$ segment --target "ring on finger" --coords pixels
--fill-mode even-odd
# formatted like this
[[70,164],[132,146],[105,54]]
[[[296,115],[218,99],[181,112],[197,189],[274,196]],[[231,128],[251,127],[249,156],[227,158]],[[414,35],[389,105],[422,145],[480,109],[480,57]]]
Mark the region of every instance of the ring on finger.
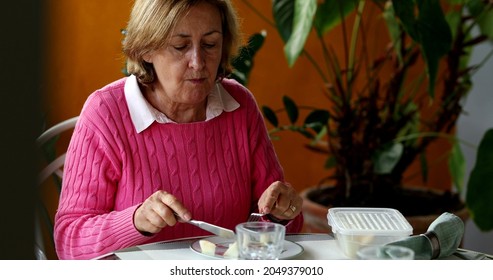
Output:
[[289,206],[289,207],[292,212],[294,213],[296,210],[297,209],[296,206],[292,205]]

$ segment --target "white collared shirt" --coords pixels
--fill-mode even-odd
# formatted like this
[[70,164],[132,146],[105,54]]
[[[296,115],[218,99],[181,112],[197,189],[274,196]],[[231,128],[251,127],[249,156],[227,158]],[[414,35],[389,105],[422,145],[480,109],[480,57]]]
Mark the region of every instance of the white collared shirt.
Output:
[[[163,113],[154,108],[144,97],[138,85],[136,76],[130,75],[125,82],[124,92],[132,121],[138,134],[151,125],[155,121],[159,123],[176,123],[170,119]],[[220,83],[216,83],[216,85],[209,95],[207,100],[206,117],[206,122],[220,115],[223,111],[230,112],[235,110],[241,106],[224,88]]]

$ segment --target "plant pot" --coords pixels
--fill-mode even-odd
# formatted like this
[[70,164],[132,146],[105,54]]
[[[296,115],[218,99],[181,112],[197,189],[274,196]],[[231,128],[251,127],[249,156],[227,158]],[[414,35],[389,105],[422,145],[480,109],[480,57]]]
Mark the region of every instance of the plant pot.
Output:
[[[328,224],[327,217],[328,209],[333,205],[326,206],[318,203],[309,198],[311,193],[315,191],[320,191],[320,187],[310,187],[301,192],[301,195],[304,201],[302,209],[305,222],[303,228],[303,232],[316,233],[332,233],[330,226]],[[414,215],[412,216],[404,215],[413,228],[413,235],[425,233],[432,222],[443,213],[433,213],[435,214],[421,215]],[[461,207],[463,208],[450,212],[456,215],[465,222],[468,218],[468,211],[466,207]],[[329,187],[321,187],[328,192],[333,187],[327,186]],[[415,190],[421,191],[420,187]]]

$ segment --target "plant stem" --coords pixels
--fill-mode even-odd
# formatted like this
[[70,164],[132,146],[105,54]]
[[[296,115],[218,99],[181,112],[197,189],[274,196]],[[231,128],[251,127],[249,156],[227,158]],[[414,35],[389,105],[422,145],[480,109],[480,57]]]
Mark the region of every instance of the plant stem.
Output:
[[[331,66],[333,63],[329,54],[329,51],[324,39],[321,37],[319,37],[319,39],[322,49],[323,57],[324,55],[325,67],[326,67],[329,74],[329,78],[330,78]],[[337,75],[339,79],[341,74],[336,71],[334,71],[336,75]],[[329,81],[333,84],[335,82],[331,81]]]
[[356,45],[362,16],[363,11],[365,6],[365,2],[364,0],[360,0],[359,3],[355,19],[354,21],[352,33],[348,60],[347,79],[347,86],[348,92],[350,95],[352,91],[351,88],[353,76],[355,60]]

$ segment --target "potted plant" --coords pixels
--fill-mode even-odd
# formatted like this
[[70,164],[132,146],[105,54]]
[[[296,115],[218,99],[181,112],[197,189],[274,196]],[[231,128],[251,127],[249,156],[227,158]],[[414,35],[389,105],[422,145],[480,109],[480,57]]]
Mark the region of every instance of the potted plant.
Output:
[[[272,0],[272,9],[275,27],[285,43],[283,51],[291,67],[301,55],[309,60],[323,80],[325,90],[319,93],[327,97],[329,106],[323,107],[300,105],[287,95],[283,97],[284,108],[275,110],[264,105],[263,113],[272,126],[271,135],[277,138],[280,131],[295,131],[309,138],[306,148],[327,155],[326,167],[330,170],[319,186],[303,195],[326,208],[332,206],[389,207],[398,209],[407,217],[456,211],[463,208],[464,161],[454,129],[458,118],[462,112],[462,102],[472,86],[471,76],[482,64],[470,65],[468,59],[474,46],[493,39],[493,2],[481,0],[429,0],[425,1],[413,0]],[[448,139],[452,147],[448,152],[450,172],[455,188],[444,193],[407,188],[402,175],[416,160],[421,162],[422,176],[426,179],[430,166],[425,156],[430,144],[441,138]],[[493,205],[483,201],[493,201],[493,186],[491,182],[478,183],[476,178],[485,171],[478,171],[471,174],[465,203],[472,218],[481,230],[493,230]],[[377,39],[368,35],[367,22],[384,18],[390,39],[385,47],[370,54],[370,45]],[[324,56],[320,59],[313,58],[304,48],[308,38],[319,41]],[[481,162],[489,162],[493,153],[492,144],[483,144],[480,155],[488,157]],[[342,41],[333,42],[331,30],[335,28],[341,28],[343,36]],[[279,124],[278,114],[288,114],[289,124]],[[345,46],[343,54],[337,54],[332,47],[333,43]],[[300,120],[301,110],[308,110],[305,120]],[[477,171],[492,166],[488,165],[475,166]],[[491,142],[491,131],[484,140]],[[484,58],[484,62],[492,55],[492,51]],[[253,5],[247,3],[251,8],[260,13]],[[312,31],[317,34],[313,37],[308,37]],[[426,209],[428,204],[436,209]]]

